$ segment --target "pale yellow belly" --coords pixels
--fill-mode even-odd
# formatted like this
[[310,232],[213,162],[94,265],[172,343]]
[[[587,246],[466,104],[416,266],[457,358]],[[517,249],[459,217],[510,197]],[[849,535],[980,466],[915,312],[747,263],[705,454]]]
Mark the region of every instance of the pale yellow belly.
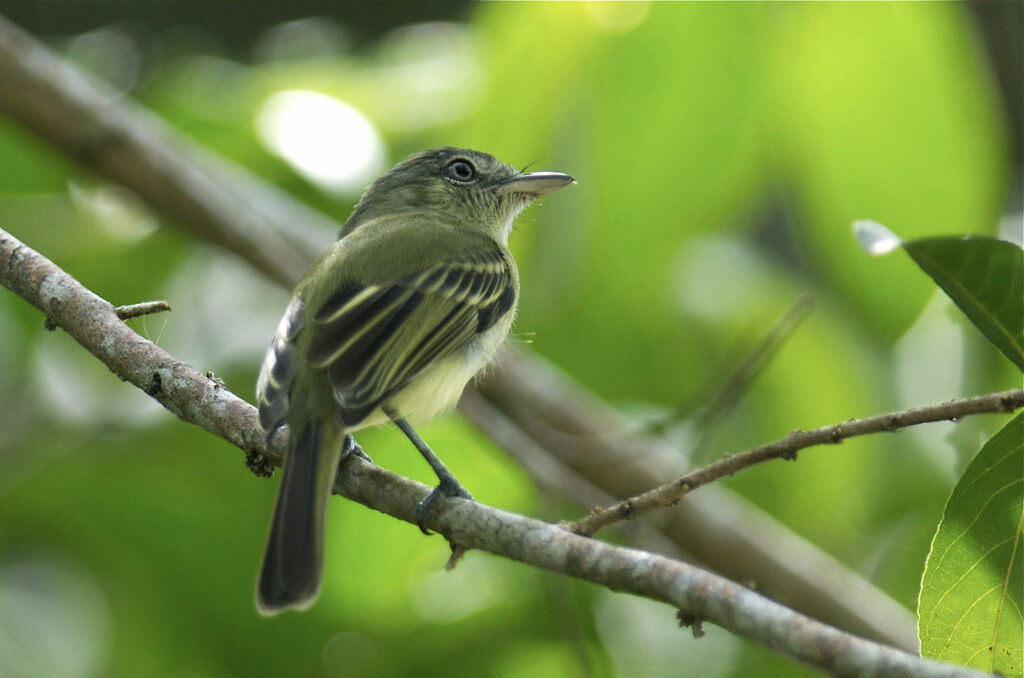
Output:
[[[424,423],[453,408],[457,403],[466,384],[490,362],[508,334],[514,318],[514,311],[510,311],[491,328],[468,344],[465,349],[447,358],[412,381],[408,386],[391,398],[389,406],[395,409],[413,426]],[[379,408],[354,428],[347,429],[351,432],[385,423],[390,419]]]

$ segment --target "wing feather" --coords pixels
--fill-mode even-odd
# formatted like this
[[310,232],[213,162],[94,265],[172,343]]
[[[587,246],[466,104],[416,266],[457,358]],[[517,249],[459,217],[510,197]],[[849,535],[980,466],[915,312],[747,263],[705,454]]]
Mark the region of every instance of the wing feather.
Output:
[[324,367],[339,360],[347,353],[359,355],[367,353],[381,338],[389,336],[393,329],[414,311],[420,300],[415,298],[415,290],[400,286],[387,286],[372,302],[354,306],[350,312],[345,314],[332,314],[329,322],[317,323],[309,347],[308,360],[313,367]]
[[294,299],[289,305],[277,328],[274,338],[264,360],[257,384],[257,399],[260,424],[268,439],[284,424],[289,404],[292,381],[297,373],[299,356],[295,340],[303,324],[304,304],[300,299]]
[[314,313],[307,358],[313,367],[326,369],[344,422],[350,425],[358,423],[392,395],[433,364],[462,348],[478,334],[487,330],[513,306],[515,297],[513,278],[500,251],[494,249],[469,252],[459,258],[387,284],[347,285],[331,296]]

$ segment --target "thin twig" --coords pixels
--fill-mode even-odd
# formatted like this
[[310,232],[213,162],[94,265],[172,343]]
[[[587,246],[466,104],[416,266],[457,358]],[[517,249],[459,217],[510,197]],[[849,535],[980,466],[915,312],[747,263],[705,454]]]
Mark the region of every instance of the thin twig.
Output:
[[704,462],[711,447],[713,437],[719,425],[736,407],[755,379],[771,361],[786,341],[791,336],[813,308],[814,300],[811,295],[802,295],[776,323],[751,354],[745,359],[728,379],[709,405],[698,417],[698,438],[689,451],[689,459],[695,464]]
[[592,535],[602,529],[626,520],[631,520],[655,509],[674,505],[688,493],[701,486],[759,463],[778,458],[795,460],[798,451],[813,446],[838,443],[850,437],[882,432],[893,432],[903,428],[924,423],[958,419],[973,414],[1008,412],[1024,407],[1024,388],[951,401],[944,403],[857,419],[808,431],[795,431],[782,439],[740,454],[732,455],[682,476],[642,494],[624,500],[612,506],[592,512],[589,516],[569,525],[573,532],[583,535]]
[[169,312],[173,309],[167,301],[159,300],[119,306],[114,309],[119,319],[124,320],[150,314],[161,312]]
[[[752,383],[813,308],[814,300],[811,295],[805,294],[799,298],[773,326],[749,354],[733,371],[716,392],[707,405],[696,417],[700,431],[698,439],[691,451],[691,458],[700,458],[709,445],[717,424],[733,410]],[[660,434],[692,413],[691,401],[687,401],[665,417],[648,423],[648,433]]]
[[[720,483],[715,483],[673,508],[651,516],[652,520],[632,521],[630,525],[645,524],[656,529],[695,561],[733,580],[753,584],[759,592],[800,612],[861,636],[915,652],[919,645],[914,614],[858,573]],[[627,497],[643,492],[685,471],[683,455],[660,438],[626,437],[606,432],[627,430],[630,422],[619,412],[549,362],[520,350],[504,357],[497,371],[503,378],[489,377],[478,384],[478,390],[493,406],[492,410],[522,434],[511,437],[500,433],[506,424],[485,422],[484,427],[499,445],[519,446],[518,438],[525,437],[534,444],[523,446],[533,459],[543,454],[611,497]],[[581,496],[583,507],[605,506],[613,503]],[[459,409],[466,413],[467,392]],[[677,551],[663,551],[656,545],[653,550],[671,555]],[[467,413],[476,422],[476,413]]]
[[[799,614],[729,580],[675,560],[582,537],[556,526],[462,499],[449,499],[428,517],[426,526],[465,548],[478,549],[622,591],[661,601],[685,612],[687,618],[702,619],[772,647],[836,675],[917,676],[979,676],[984,674],[964,667],[927,660],[853,636]],[[116,314],[112,305],[92,293],[43,256],[0,229],[0,283],[32,303],[123,379],[146,391],[182,419],[204,427],[245,450],[280,462],[282,435],[277,436],[277,446],[266,450],[255,409],[221,386],[132,331]],[[415,523],[415,507],[431,489],[350,455],[339,470],[333,491],[406,522]]]
[[[125,320],[144,315],[173,310],[167,301],[151,301],[134,304],[118,306],[114,310],[120,320]],[[43,324],[48,331],[53,331],[58,327],[48,316]]]

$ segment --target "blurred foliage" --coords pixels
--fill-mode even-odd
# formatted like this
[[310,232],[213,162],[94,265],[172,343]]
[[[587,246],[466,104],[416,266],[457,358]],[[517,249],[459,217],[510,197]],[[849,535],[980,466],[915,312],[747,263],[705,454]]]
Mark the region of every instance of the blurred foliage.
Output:
[[[849,232],[853,219],[877,218],[907,237],[996,232],[1010,176],[1007,124],[989,67],[964,7],[956,4],[483,3],[464,22],[404,25],[377,41],[348,40],[343,16],[268,27],[247,58],[228,53],[214,33],[186,27],[152,34],[121,23],[55,41],[70,57],[119,86],[200,143],[246,166],[342,221],[359,195],[323,183],[294,160],[269,152],[261,118],[267,98],[284,90],[312,90],[335,97],[366,116],[382,138],[387,157],[364,159],[376,171],[422,147],[444,144],[475,146],[514,164],[571,172],[581,182],[521,216],[512,245],[521,267],[524,292],[514,336],[637,418],[653,418],[714,387],[797,297],[809,291],[819,304],[718,432],[713,452],[738,451],[805,427],[1019,384],[1014,368],[970,327],[907,258],[864,258]],[[349,502],[332,501],[324,594],[310,612],[264,620],[254,614],[252,589],[275,487],[246,473],[238,450],[174,419],[107,372],[21,300],[0,292],[0,666],[11,676],[434,675],[636,675],[656,656],[663,671],[702,676],[803,675],[796,663],[718,631],[697,642],[674,627],[673,612],[473,552],[451,573],[442,572],[446,544]],[[176,310],[132,325],[199,369],[212,369],[243,397],[250,393],[260,359],[287,296],[227,256],[186,239],[115,188],[100,184],[4,120],[0,122],[0,224],[116,304],[166,297]],[[979,417],[803,453],[797,464],[765,465],[726,483],[913,609],[929,542],[959,470],[1005,418]],[[421,431],[475,495],[489,504],[537,515],[544,504],[520,469],[454,414]],[[431,473],[394,430],[368,431],[360,441],[377,463],[430,483]],[[692,442],[685,424],[671,435],[682,450]],[[563,505],[553,518],[577,517],[581,509]],[[57,628],[43,643],[31,629]]]

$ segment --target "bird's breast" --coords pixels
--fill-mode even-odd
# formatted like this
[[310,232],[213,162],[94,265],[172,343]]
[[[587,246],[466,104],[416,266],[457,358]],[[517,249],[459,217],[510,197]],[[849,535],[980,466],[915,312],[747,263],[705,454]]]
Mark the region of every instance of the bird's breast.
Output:
[[508,336],[515,313],[514,307],[493,326],[473,339],[464,347],[419,375],[391,400],[391,404],[412,424],[423,423],[442,413],[451,409],[456,405],[466,384],[492,361],[498,349]]

